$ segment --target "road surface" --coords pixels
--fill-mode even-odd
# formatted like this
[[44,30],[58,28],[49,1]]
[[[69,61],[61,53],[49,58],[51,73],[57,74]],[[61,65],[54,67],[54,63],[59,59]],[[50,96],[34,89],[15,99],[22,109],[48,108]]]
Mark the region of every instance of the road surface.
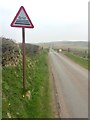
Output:
[[58,53],[51,49],[49,53],[49,57],[51,66],[51,68],[54,78],[55,83],[54,84],[56,85],[58,101],[60,105],[60,117],[63,118],[88,118],[88,70],[85,69],[80,66],[72,61],[61,53],[58,54]]

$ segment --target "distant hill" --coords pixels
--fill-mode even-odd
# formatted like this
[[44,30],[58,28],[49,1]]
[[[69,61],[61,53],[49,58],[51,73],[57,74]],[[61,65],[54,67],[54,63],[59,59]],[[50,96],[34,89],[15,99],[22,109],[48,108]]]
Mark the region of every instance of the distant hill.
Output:
[[56,42],[41,43],[37,44],[45,48],[47,48],[51,47],[59,49],[57,48],[64,48],[62,49],[69,48],[75,48],[84,49],[88,49],[88,42],[86,41],[58,41]]

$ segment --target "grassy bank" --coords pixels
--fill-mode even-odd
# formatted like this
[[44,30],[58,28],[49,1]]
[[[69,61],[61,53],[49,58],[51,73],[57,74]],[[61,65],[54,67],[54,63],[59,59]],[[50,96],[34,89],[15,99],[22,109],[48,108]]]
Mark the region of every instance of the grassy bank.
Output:
[[2,107],[3,113],[2,111],[3,117],[4,118],[41,118],[47,118],[52,117],[51,104],[50,105],[51,100],[50,87],[49,80],[49,76],[47,60],[47,52],[43,51],[42,52],[32,57],[33,58],[27,57],[26,62],[26,91],[23,91],[22,86],[22,60],[19,65],[15,67],[3,67],[2,74],[3,84],[2,82],[3,94],[3,98]]
[[75,62],[83,67],[87,69],[90,69],[88,66],[89,61],[81,58],[82,57],[80,57],[69,52],[65,52],[64,54]]

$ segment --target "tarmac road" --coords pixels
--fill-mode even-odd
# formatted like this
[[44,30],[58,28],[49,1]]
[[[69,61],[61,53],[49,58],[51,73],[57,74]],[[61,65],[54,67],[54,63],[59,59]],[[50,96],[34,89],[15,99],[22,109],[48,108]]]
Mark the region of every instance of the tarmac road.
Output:
[[53,74],[56,87],[57,91],[58,101],[60,105],[60,117],[63,118],[88,118],[88,70],[85,69],[80,66],[72,61],[61,53],[58,54],[58,53],[51,49],[49,53],[49,57],[51,66],[51,69]]

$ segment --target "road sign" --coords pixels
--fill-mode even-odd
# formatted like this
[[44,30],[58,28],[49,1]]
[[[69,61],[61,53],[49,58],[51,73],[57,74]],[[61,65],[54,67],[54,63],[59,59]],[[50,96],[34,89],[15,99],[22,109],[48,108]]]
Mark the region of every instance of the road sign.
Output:
[[23,89],[26,89],[26,75],[25,70],[26,66],[25,68],[26,65],[25,60],[26,62],[25,55],[25,28],[34,28],[34,27],[25,9],[22,5],[19,10],[11,24],[11,27],[18,27],[22,28],[22,49],[23,53],[22,51],[23,55],[22,59],[23,65]]
[[11,27],[15,27],[28,28],[34,28],[34,27],[25,9],[22,5],[16,15],[11,24]]

